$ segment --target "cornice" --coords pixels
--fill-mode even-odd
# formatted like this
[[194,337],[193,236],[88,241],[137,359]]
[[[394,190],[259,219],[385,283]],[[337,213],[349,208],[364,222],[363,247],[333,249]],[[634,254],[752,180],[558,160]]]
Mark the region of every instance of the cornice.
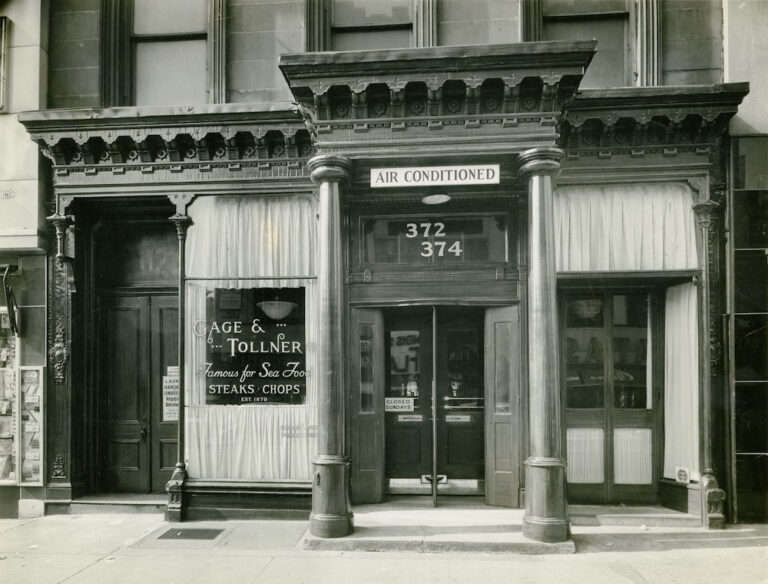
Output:
[[297,100],[299,109],[316,141],[317,152],[341,152],[352,157],[367,156],[373,148],[387,146],[398,148],[403,141],[429,141],[438,137],[438,151],[454,151],[456,144],[471,142],[474,149],[490,141],[498,142],[515,135],[529,135],[539,142],[542,136],[552,144],[556,138],[554,128],[565,104],[572,98],[595,49],[595,42],[585,42],[554,42],[462,47],[440,47],[388,50],[291,54],[281,56],[280,66]]
[[709,156],[723,133],[727,131],[728,123],[749,90],[747,82],[703,86],[669,86],[581,91],[567,106],[560,126],[561,146],[567,150],[569,158],[592,156],[604,158],[622,154],[637,157],[653,153],[671,157],[684,152]]
[[246,175],[261,179],[291,175],[300,177],[306,175],[305,162],[313,153],[312,141],[301,116],[295,108],[286,109],[285,104],[267,105],[229,104],[190,107],[146,108],[118,108],[38,111],[20,114],[20,120],[43,153],[53,162],[55,184],[79,181],[92,185],[100,183],[136,182],[136,176],[149,175],[161,176],[173,182],[225,180],[228,173],[240,180]]
[[419,48],[285,54],[280,57],[280,67],[288,80],[333,78],[343,76],[360,79],[385,74],[407,74],[416,73],[422,76],[450,72],[490,69],[497,71],[527,70],[531,72],[557,69],[562,73],[581,76],[594,55],[596,41],[552,41],[546,42],[482,45],[429,47]]

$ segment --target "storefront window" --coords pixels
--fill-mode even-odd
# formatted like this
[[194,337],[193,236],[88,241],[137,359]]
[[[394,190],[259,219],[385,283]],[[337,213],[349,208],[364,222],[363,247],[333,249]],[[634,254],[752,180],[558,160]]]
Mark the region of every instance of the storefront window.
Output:
[[310,463],[316,440],[316,388],[313,373],[316,361],[316,224],[314,199],[307,197],[242,197],[200,197],[189,207],[193,223],[189,230],[187,244],[185,404],[188,472],[192,478],[252,480],[307,480],[310,476]]

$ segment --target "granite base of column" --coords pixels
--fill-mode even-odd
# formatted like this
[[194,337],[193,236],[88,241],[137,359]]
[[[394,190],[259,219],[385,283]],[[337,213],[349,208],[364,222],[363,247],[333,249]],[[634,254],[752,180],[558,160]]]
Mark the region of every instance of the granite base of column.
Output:
[[553,543],[567,541],[570,537],[570,527],[566,512],[565,489],[565,461],[559,458],[532,457],[526,460],[526,495],[525,514],[523,519],[522,534],[527,538],[542,542]]
[[714,474],[705,472],[701,478],[700,484],[702,503],[702,513],[703,525],[709,529],[725,529],[725,524],[724,506],[726,498],[725,490],[720,489]]
[[349,460],[343,456],[325,455],[319,455],[313,459],[313,470],[312,511],[310,515],[310,533],[315,536],[325,538],[336,538],[350,535],[354,529],[352,512],[348,494],[349,476]]

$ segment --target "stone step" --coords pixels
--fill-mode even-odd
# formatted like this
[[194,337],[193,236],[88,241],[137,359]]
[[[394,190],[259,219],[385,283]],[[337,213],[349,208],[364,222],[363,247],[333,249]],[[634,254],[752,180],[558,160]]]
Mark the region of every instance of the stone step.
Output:
[[147,513],[164,514],[167,501],[166,495],[96,495],[76,499],[71,502],[69,512],[71,514],[112,513]]

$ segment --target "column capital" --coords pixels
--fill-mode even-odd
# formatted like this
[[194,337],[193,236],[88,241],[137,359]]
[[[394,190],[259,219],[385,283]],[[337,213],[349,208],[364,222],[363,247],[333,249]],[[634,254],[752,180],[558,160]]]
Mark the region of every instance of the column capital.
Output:
[[180,241],[184,241],[186,237],[187,230],[191,222],[191,218],[186,215],[177,213],[169,217],[169,221],[175,225],[177,232],[177,236]]
[[527,178],[532,175],[545,175],[556,176],[560,171],[564,153],[561,149],[554,147],[541,147],[527,150],[521,153],[518,158],[518,175],[522,178]]
[[307,166],[310,172],[310,177],[313,182],[317,184],[325,182],[342,182],[346,180],[351,176],[352,168],[352,164],[350,159],[342,156],[332,155],[318,155],[307,161]]
[[694,203],[693,208],[694,211],[701,222],[709,220],[718,214],[723,208],[721,204],[713,200],[710,199]]

